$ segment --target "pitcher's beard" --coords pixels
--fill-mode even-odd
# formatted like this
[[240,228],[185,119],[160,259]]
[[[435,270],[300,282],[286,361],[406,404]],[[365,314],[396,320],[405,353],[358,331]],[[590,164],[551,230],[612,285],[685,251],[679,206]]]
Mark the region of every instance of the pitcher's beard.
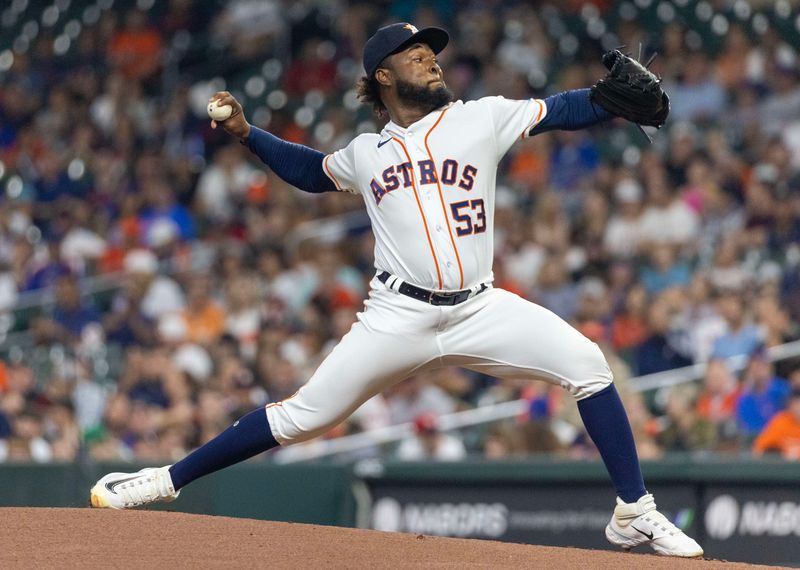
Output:
[[406,105],[418,108],[427,114],[428,113],[445,105],[453,101],[454,97],[453,93],[442,83],[441,87],[432,88],[428,86],[419,86],[398,79],[397,84],[397,90],[398,98]]

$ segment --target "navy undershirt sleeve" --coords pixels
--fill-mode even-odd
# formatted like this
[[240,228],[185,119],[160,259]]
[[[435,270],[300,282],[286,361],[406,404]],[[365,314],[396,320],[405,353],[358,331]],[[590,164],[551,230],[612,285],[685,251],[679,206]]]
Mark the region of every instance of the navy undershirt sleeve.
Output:
[[242,142],[281,178],[288,183],[306,192],[317,193],[337,190],[334,184],[325,174],[323,168],[324,154],[306,146],[285,141],[263,130],[251,125],[249,137]]
[[577,130],[589,127],[610,119],[615,116],[590,100],[590,89],[586,88],[558,93],[545,99],[547,111],[545,118],[530,130],[529,134],[532,135],[553,130]]

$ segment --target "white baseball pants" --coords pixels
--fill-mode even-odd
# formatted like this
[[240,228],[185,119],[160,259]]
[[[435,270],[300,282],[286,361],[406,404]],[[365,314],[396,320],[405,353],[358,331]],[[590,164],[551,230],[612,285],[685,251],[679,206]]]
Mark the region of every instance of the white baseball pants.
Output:
[[322,434],[348,417],[365,401],[386,388],[416,373],[444,366],[460,366],[500,378],[542,380],[562,386],[578,399],[588,397],[612,383],[612,374],[599,348],[553,312],[504,290],[491,288],[456,306],[433,306],[394,291],[375,278],[364,311],[359,313],[357,321],[303,387],[291,397],[267,406],[267,416],[274,437],[283,446],[308,440]]

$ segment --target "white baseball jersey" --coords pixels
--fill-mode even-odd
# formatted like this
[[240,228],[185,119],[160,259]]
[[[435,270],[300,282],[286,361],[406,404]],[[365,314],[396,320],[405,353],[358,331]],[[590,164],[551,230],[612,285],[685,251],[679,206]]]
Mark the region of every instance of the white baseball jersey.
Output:
[[542,380],[562,386],[577,398],[585,398],[607,387],[613,379],[600,349],[554,313],[511,293],[491,286],[478,291],[478,285],[492,281],[494,196],[497,165],[515,140],[526,137],[530,129],[545,117],[547,110],[543,100],[512,101],[496,96],[469,102],[455,102],[404,128],[390,121],[380,134],[361,134],[349,146],[324,158],[324,169],[339,190],[362,193],[376,238],[375,267],[421,288],[447,291],[474,289],[468,299],[452,306],[431,304],[400,293],[395,280],[384,282],[376,276],[371,282],[369,296],[352,327],[295,396],[267,405],[266,415],[274,436],[283,446],[315,438],[344,419],[369,398],[409,376],[445,366],[461,366],[500,378]]
[[345,148],[325,157],[324,170],[339,190],[359,193],[363,195],[376,239],[375,268],[387,271],[412,284],[428,289],[449,291],[466,289],[492,280],[494,203],[497,165],[514,142],[528,136],[528,131],[545,117],[547,110],[543,100],[510,100],[496,96],[468,102],[458,101],[427,115],[405,129],[390,121],[380,134],[361,134]]

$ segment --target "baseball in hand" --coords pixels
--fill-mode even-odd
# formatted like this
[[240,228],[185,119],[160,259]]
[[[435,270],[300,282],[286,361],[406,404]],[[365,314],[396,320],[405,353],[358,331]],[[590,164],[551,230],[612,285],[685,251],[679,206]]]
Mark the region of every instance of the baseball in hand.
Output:
[[215,121],[224,121],[231,116],[233,109],[231,105],[219,105],[217,100],[211,100],[208,104],[207,111],[210,118]]

